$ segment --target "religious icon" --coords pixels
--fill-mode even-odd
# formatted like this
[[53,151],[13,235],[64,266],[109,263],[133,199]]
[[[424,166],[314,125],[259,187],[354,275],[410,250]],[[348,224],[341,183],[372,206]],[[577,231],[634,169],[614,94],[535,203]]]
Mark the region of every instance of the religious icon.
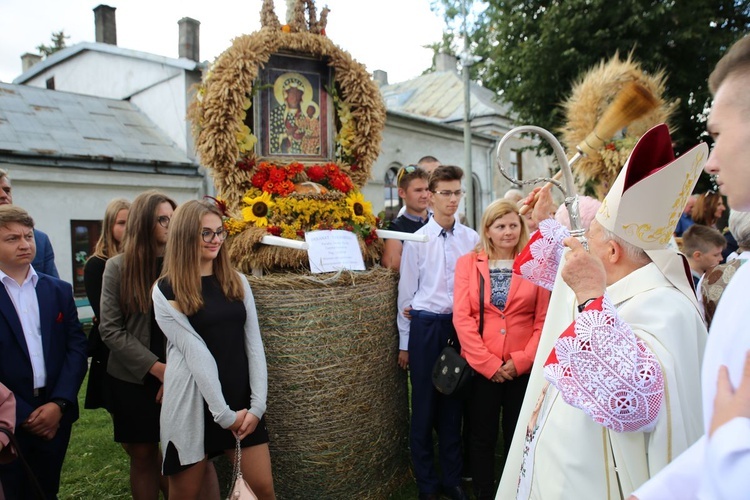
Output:
[[332,80],[329,69],[322,61],[283,55],[274,55],[260,75],[264,90],[260,91],[260,106],[255,107],[260,115],[263,133],[259,138],[259,152],[261,157],[291,157],[302,160],[317,160],[330,158],[332,151],[331,143],[333,126],[327,121],[332,117],[330,97],[324,87]]

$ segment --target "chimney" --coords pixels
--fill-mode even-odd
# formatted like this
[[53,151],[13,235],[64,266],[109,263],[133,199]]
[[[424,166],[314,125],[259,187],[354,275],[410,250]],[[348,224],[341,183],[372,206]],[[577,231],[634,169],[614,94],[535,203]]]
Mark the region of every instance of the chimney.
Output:
[[22,64],[22,72],[26,72],[28,70],[34,65],[42,60],[42,56],[37,54],[30,53],[26,53],[21,56]]
[[95,39],[97,43],[104,43],[113,45],[117,45],[116,22],[115,12],[116,8],[101,4],[94,8],[95,18]]
[[435,67],[437,72],[442,72],[449,71],[457,73],[457,59],[455,56],[441,52],[435,55]]
[[178,51],[179,57],[199,62],[199,32],[200,22],[187,16],[178,21],[179,29],[179,44]]
[[388,79],[387,72],[382,70],[375,70],[373,73],[373,78],[377,85],[380,87],[388,85]]

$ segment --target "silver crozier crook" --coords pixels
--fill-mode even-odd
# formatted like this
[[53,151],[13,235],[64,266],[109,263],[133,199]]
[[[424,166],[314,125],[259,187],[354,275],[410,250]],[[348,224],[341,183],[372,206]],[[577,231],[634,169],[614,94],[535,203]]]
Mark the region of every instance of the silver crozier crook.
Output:
[[[588,249],[584,234],[585,230],[581,223],[577,194],[571,167],[582,155],[578,153],[572,157],[569,163],[562,146],[556,138],[547,130],[536,126],[526,125],[514,128],[507,132],[498,145],[496,155],[498,167],[502,175],[511,182],[517,185],[531,185],[543,182],[548,182],[559,188],[563,194],[566,207],[570,216],[571,226],[571,235],[577,238]],[[533,132],[545,139],[552,147],[561,169],[563,179],[562,183],[553,178],[539,178],[528,180],[522,180],[514,178],[508,174],[503,165],[502,154],[503,147],[508,140],[517,133]]]

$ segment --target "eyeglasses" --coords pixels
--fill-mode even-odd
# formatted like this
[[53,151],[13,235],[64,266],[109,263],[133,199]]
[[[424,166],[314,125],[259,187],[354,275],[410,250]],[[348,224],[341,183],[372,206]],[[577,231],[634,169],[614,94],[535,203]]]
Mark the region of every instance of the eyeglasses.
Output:
[[162,226],[164,228],[168,228],[171,218],[168,216],[158,216],[157,219],[158,224]]
[[453,195],[457,198],[461,198],[465,193],[465,189],[459,189],[461,190],[452,191],[448,190],[438,191],[433,191],[433,193],[447,199],[450,199]]
[[206,243],[211,243],[214,239],[214,237],[218,237],[220,241],[224,241],[227,236],[227,231],[223,228],[216,231],[214,231],[207,229],[202,230],[201,234],[202,240]]
[[398,171],[397,178],[397,185],[400,184],[401,180],[405,174],[410,174],[416,171],[419,167],[415,165],[408,165],[410,166],[403,167]]

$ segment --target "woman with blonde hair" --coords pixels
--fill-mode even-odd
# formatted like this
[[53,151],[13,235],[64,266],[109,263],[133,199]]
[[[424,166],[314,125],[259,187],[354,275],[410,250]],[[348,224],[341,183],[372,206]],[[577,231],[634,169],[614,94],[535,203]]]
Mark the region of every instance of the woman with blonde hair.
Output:
[[88,335],[89,347],[89,354],[91,360],[84,407],[88,409],[104,408],[108,410],[108,392],[106,384],[106,370],[109,350],[101,339],[99,331],[100,302],[104,269],[107,260],[111,257],[120,253],[130,204],[129,200],[121,199],[114,199],[106,207],[100,235],[93,254],[86,262],[84,268],[84,284],[87,297],[94,314],[92,327]]
[[453,320],[461,347],[461,354],[478,374],[473,378],[467,406],[467,415],[470,423],[469,452],[474,489],[478,499],[494,499],[496,488],[494,475],[496,446],[501,410],[505,453],[509,450],[545,319],[550,292],[512,273],[514,260],[528,241],[529,236],[525,221],[515,203],[502,199],[490,204],[484,212],[479,230],[481,240],[475,250],[463,256],[457,261],[455,275]]
[[166,493],[166,482],[162,482],[160,471],[161,455],[159,449],[159,419],[165,367],[165,338],[154,320],[150,289],[160,274],[171,219],[176,203],[166,195],[153,189],[138,195],[131,205],[126,224],[122,253],[108,259],[104,271],[100,307],[100,336],[110,351],[107,368],[110,391],[110,411],[113,421],[115,441],[122,444],[130,459],[130,483],[132,497],[136,500],[157,498],[160,489]]
[[162,415],[161,438],[164,457],[163,470],[169,481],[170,496],[182,499],[198,498],[210,458],[223,453],[233,460],[238,439],[241,450],[242,475],[260,500],[275,499],[265,418],[267,383],[266,363],[253,296],[246,278],[232,268],[223,243],[227,235],[220,211],[210,202],[193,200],[179,207],[174,214],[162,277],[152,291],[156,319],[167,338],[167,365]]

